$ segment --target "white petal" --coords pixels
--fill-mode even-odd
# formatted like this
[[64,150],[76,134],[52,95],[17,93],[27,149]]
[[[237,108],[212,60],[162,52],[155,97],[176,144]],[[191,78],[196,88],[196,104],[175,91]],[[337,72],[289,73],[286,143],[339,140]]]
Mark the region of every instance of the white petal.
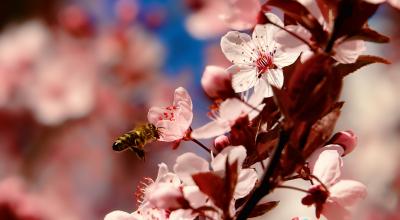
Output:
[[341,156],[344,150],[338,145],[329,145],[319,149],[312,154],[307,161],[309,162],[309,166],[311,171],[313,175],[317,176],[322,182],[328,186],[328,187],[332,185],[337,181],[341,174],[342,160]]
[[258,79],[255,67],[253,68],[245,68],[241,67],[239,72],[233,74],[232,79],[232,87],[234,90],[237,93],[246,91],[252,88],[256,83]]
[[230,146],[232,147],[227,147],[225,148],[212,160],[211,165],[214,171],[218,172],[220,171],[224,171],[225,167],[226,159],[229,158],[229,162],[231,165],[234,161],[238,160],[238,167],[241,168],[243,162],[246,157],[246,149],[242,146]]
[[[254,87],[254,91],[252,95],[250,97],[248,101],[249,104],[253,106],[257,106],[261,104],[263,101],[266,94],[269,93],[269,87],[268,83],[264,80],[258,80],[255,86]],[[272,96],[273,94],[269,95]]]
[[175,90],[174,98],[174,102],[173,105],[178,107],[177,111],[176,112],[176,122],[181,125],[182,129],[185,130],[189,127],[191,123],[193,118],[192,105],[192,101],[190,96],[186,89],[182,88],[184,87],[180,87]]
[[193,214],[192,215],[193,211],[189,209],[178,209],[176,210],[171,212],[168,218],[170,220],[192,220],[196,218],[197,216],[197,214]]
[[159,178],[161,178],[166,175],[169,171],[167,165],[164,163],[160,163],[158,166],[159,168],[156,180],[154,181],[157,182],[161,179]]
[[137,220],[141,219],[139,215],[138,217],[137,215],[132,213],[132,214],[125,212],[117,210],[110,213],[109,213],[105,216],[104,220]]
[[249,194],[252,190],[254,188],[256,181],[257,183],[258,177],[256,171],[253,169],[243,169],[239,172],[238,181],[235,190],[234,194],[234,198],[237,199],[242,198]]
[[288,66],[292,64],[296,61],[300,54],[300,51],[296,52],[284,52],[278,49],[273,58],[273,62],[278,68],[282,68]]
[[366,49],[364,41],[360,40],[349,40],[334,46],[335,54],[333,57],[339,62],[345,64],[350,63],[354,63],[362,52]]
[[329,190],[331,194],[330,199],[337,202],[341,205],[345,207],[351,206],[355,204],[358,200],[363,199],[365,198],[367,194],[367,190],[365,185],[357,181],[349,180],[340,180],[340,181],[333,185]]
[[228,122],[218,121],[213,121],[199,128],[193,130],[191,134],[191,137],[198,139],[205,139],[215,137],[226,133],[230,131],[231,128]]
[[233,63],[252,63],[250,60],[250,55],[248,49],[248,44],[251,40],[251,38],[248,34],[242,33],[235,31],[231,31],[224,35],[221,39],[221,47],[222,51],[227,59]]
[[265,75],[267,76],[265,76],[267,80],[268,84],[269,84],[279,89],[281,89],[283,85],[284,81],[284,78],[282,70],[282,69],[277,68],[279,69],[269,69],[267,73]]
[[174,166],[174,171],[179,177],[182,181],[184,183],[188,185],[195,185],[195,184],[191,176],[194,174],[202,172],[208,172],[209,170],[209,163],[204,159],[200,157],[193,153],[187,153],[180,155],[176,160],[176,162]]

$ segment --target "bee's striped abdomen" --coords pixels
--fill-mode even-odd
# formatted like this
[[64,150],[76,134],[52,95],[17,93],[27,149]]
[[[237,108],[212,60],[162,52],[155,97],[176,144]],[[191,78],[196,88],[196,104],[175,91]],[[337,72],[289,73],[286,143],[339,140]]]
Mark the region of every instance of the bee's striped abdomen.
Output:
[[131,132],[126,133],[118,138],[114,143],[112,147],[114,151],[122,151],[127,149],[131,147],[135,147],[135,139],[137,139],[137,135],[136,133],[131,131]]

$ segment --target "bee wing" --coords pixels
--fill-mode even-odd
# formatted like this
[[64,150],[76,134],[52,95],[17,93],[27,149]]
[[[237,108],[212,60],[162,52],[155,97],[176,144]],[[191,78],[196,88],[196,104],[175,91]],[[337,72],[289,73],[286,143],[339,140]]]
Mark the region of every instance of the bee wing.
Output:
[[136,154],[138,158],[144,161],[145,161],[145,151],[142,149],[138,147],[131,147],[130,149]]

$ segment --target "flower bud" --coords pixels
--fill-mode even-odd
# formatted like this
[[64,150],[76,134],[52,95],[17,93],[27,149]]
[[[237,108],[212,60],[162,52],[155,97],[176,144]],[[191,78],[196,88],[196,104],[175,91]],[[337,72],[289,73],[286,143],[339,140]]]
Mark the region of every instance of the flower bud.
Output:
[[207,66],[204,72],[201,80],[201,84],[206,94],[211,98],[226,98],[231,97],[235,94],[231,85],[231,81],[232,75],[226,70],[220,67],[216,66]]
[[217,152],[221,152],[224,148],[231,145],[230,141],[228,137],[224,135],[221,135],[216,138],[215,137],[214,144],[214,148]]
[[358,137],[350,130],[346,131],[342,131],[335,134],[329,141],[330,144],[337,144],[344,148],[344,152],[342,156],[344,156],[348,154],[353,151],[357,144]]

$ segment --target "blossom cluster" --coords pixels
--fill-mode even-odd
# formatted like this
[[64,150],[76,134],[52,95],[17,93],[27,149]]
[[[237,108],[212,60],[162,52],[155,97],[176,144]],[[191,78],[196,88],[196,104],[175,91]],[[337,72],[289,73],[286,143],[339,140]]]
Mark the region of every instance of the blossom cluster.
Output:
[[[135,212],[113,211],[106,216],[105,220],[140,219],[243,219],[264,215],[280,203],[267,197],[276,187],[305,192],[301,204],[315,207],[315,215],[318,219],[322,215],[329,219],[351,219],[349,208],[367,195],[366,188],[361,182],[341,178],[343,163],[342,157],[350,153],[357,145],[357,138],[351,131],[333,132],[343,104],[339,99],[343,78],[368,63],[389,63],[384,58],[361,54],[366,50],[365,41],[387,42],[388,38],[369,28],[367,22],[379,6],[377,2],[363,1],[334,2],[318,1],[270,0],[262,5],[257,1],[227,1],[213,1],[191,2],[193,8],[201,7],[187,22],[190,31],[197,37],[208,37],[232,27],[220,40],[221,52],[232,65],[228,67],[206,66],[201,83],[205,92],[212,102],[209,115],[211,122],[192,130],[193,110],[192,99],[186,89],[180,87],[175,90],[173,105],[166,107],[154,107],[149,110],[148,121],[156,126],[160,134],[159,141],[173,142],[176,149],[181,141],[192,141],[210,153],[211,163],[193,153],[184,153],[177,158],[171,172],[164,163],[160,164],[157,180],[148,179],[137,191],[139,206]],[[285,184],[292,179],[300,179],[312,183],[307,190]],[[211,19],[221,19],[221,28],[217,25],[211,30],[204,24]],[[285,21],[270,11],[271,6],[283,10]],[[205,146],[198,140],[211,138],[215,141],[212,147]],[[251,35],[237,30],[253,29]]]

